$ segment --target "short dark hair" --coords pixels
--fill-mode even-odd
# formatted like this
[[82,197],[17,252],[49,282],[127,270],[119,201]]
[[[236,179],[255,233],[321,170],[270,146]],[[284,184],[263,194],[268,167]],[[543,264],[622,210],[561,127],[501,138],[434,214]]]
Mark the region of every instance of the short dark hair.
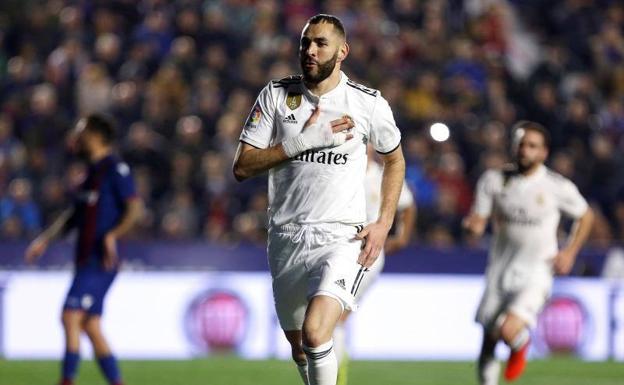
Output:
[[116,129],[112,119],[102,114],[98,113],[93,113],[85,116],[85,131],[88,131],[96,133],[101,136],[104,142],[108,144],[112,144],[116,138]]
[[339,18],[333,15],[325,14],[318,14],[313,16],[308,20],[307,24],[318,24],[322,22],[332,24],[341,36],[346,39],[346,32],[343,24]]
[[550,148],[551,140],[551,136],[548,130],[544,126],[539,123],[532,121],[526,120],[522,120],[514,124],[512,130],[512,136],[520,129],[532,131],[539,133],[543,138],[544,144],[546,148]]

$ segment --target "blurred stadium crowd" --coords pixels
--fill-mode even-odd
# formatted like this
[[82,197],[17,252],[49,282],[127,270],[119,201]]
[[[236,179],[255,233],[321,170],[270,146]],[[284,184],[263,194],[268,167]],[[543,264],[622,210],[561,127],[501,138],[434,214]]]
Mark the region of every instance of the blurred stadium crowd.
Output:
[[[271,79],[299,72],[297,54],[299,33],[307,18],[319,12],[335,14],[345,22],[351,49],[345,71],[353,80],[381,90],[390,103],[404,138],[408,183],[416,195],[419,208],[418,242],[443,246],[463,241],[459,223],[471,204],[473,186],[483,169],[509,162],[509,128],[518,118],[541,121],[552,133],[551,167],[574,181],[599,212],[591,242],[602,247],[624,238],[624,4],[618,1],[562,0],[545,1],[447,0],[343,0],[321,1],[183,0],[49,1],[3,0],[0,9],[0,238],[25,239],[33,236],[67,204],[69,194],[84,174],[84,165],[66,154],[65,136],[78,116],[95,111],[109,112],[117,120],[121,153],[133,169],[139,193],[147,203],[147,214],[134,236],[143,239],[204,239],[216,242],[263,241],[266,216],[266,182],[262,177],[239,184],[232,178],[231,163],[241,128],[259,90]],[[428,129],[433,122],[443,122],[451,128],[451,139],[440,143],[431,140]]]

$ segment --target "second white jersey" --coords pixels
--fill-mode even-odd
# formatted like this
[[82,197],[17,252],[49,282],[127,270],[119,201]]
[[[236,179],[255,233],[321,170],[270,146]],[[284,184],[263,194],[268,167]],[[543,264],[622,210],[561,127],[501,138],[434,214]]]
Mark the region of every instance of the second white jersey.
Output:
[[557,231],[562,213],[574,219],[580,218],[588,208],[587,203],[573,183],[564,177],[549,170],[542,165],[536,172],[528,176],[516,173],[491,170],[484,173],[477,184],[474,212],[485,218],[492,216],[494,232],[490,254],[490,264],[502,262],[505,266],[525,270],[535,267],[543,267],[548,269],[558,250]]
[[364,180],[367,162],[366,146],[369,141],[379,153],[389,153],[400,145],[400,133],[396,125],[389,105],[379,92],[354,83],[342,72],[341,79],[337,87],[320,97],[315,96],[305,86],[300,75],[270,82],[261,92],[242,132],[240,141],[258,148],[265,148],[281,143],[284,139],[298,135],[316,107],[320,108],[319,123],[327,122],[346,116],[352,119],[355,126],[352,130],[353,138],[339,147],[307,151],[269,170],[269,226],[279,226],[290,223],[303,224],[333,223],[356,224],[364,223],[366,219]]
[[[370,223],[376,221],[378,218],[381,205],[381,186],[383,175],[383,167],[376,162],[369,162],[367,169],[365,182],[366,196],[367,222]],[[397,211],[401,211],[406,209],[413,204],[414,200],[413,195],[407,185],[404,181],[397,205]]]

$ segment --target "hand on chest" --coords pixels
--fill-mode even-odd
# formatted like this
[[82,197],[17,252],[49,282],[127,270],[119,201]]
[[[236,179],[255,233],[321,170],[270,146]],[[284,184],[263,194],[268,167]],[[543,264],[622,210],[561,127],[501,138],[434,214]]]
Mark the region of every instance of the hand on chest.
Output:
[[275,120],[277,131],[276,139],[280,141],[284,139],[298,135],[303,130],[306,123],[312,114],[317,105],[320,107],[320,113],[317,123],[329,123],[334,120],[346,117],[348,117],[353,121],[355,125],[350,131],[355,137],[343,145],[347,148],[351,147],[356,143],[362,144],[367,142],[367,134],[365,130],[366,125],[362,114],[354,113],[353,109],[345,102],[336,97],[330,98],[322,98],[313,100],[307,95],[294,93],[290,92],[286,97],[285,101],[278,106]]

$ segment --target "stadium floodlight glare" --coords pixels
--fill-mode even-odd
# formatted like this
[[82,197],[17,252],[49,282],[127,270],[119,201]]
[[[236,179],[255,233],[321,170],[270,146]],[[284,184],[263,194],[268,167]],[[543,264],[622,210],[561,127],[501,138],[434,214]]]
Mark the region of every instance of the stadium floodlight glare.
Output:
[[447,125],[443,123],[438,122],[433,124],[430,127],[430,134],[433,140],[437,141],[438,142],[443,142],[449,139],[450,135],[450,131],[448,126]]

